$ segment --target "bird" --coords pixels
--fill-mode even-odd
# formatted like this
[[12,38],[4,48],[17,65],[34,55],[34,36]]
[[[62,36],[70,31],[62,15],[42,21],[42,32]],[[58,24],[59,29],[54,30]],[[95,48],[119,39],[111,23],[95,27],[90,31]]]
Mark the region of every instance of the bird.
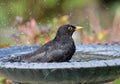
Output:
[[67,24],[60,26],[57,31],[55,38],[47,43],[41,46],[41,47],[34,51],[30,53],[21,55],[22,56],[13,57],[7,60],[7,61],[12,62],[68,62],[72,57],[75,52],[76,49],[74,41],[72,37],[72,36],[74,32],[74,31],[79,30],[80,30],[84,27],[80,26],[75,26],[70,24]]

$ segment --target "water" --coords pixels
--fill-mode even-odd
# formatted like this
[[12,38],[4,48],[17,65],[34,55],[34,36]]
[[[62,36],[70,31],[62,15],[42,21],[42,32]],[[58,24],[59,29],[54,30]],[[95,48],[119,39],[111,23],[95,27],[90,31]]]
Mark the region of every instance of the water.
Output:
[[[98,44],[79,44],[81,45],[76,45],[76,51],[75,55],[74,55],[72,60],[70,61],[80,61],[95,60],[99,60],[112,59],[119,58],[120,56],[120,51],[119,53],[120,49],[120,45],[118,44],[113,44],[115,45],[110,44],[106,45],[107,44],[96,45]],[[1,59],[5,59],[9,57],[11,57],[20,56],[20,55],[32,52],[39,48],[41,46],[17,46],[15,47],[11,47],[0,49],[0,55]],[[74,60],[75,59],[77,60]]]

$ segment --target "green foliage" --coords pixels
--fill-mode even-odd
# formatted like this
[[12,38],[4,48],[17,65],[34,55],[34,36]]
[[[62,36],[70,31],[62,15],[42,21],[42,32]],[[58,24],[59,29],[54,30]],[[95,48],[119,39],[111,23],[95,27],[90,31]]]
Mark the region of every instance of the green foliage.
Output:
[[82,6],[88,2],[90,0],[73,0],[75,1],[71,0],[65,0],[65,1],[62,6],[62,8],[65,12],[66,10],[70,11],[74,9]]
[[7,22],[7,18],[6,15],[7,15],[6,11],[1,8],[0,9],[0,25],[2,25],[6,26]]
[[16,16],[20,16],[24,18],[26,21],[30,19],[31,17],[36,19],[38,21],[44,22],[46,21],[47,23],[47,19],[51,19],[50,18],[63,13],[66,12],[73,10],[76,8],[83,6],[83,5],[89,1],[90,0],[73,0],[75,1],[69,0],[28,0],[30,1],[26,0],[3,0],[5,1],[1,1],[0,4],[0,26],[5,26],[9,24],[13,23],[16,17]]
[[52,8],[56,5],[58,0],[44,0],[44,3],[47,7]]
[[111,13],[113,17],[115,17],[118,10],[119,12],[120,10],[120,1],[118,0],[116,0],[115,3],[114,2],[111,6]]
[[1,77],[0,78],[0,84],[4,84],[5,78]]
[[16,44],[13,40],[13,39],[4,38],[0,38],[1,40],[0,39],[0,44],[7,44],[8,43],[13,45]]
[[116,79],[113,84],[120,84],[120,79]]
[[12,15],[17,16],[23,16],[26,10],[27,10],[26,5],[26,0],[17,0],[13,2],[11,2],[10,6],[10,10],[12,11],[10,11]]

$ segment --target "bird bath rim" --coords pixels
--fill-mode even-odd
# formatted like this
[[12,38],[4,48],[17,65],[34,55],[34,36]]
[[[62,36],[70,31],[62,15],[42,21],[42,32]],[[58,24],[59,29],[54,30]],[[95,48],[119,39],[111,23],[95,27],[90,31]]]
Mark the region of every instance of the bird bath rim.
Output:
[[[87,44],[81,44],[77,46],[77,49],[76,54],[81,55],[86,53],[91,55],[92,54],[96,55],[96,54],[100,55],[101,54],[104,56],[108,56],[105,54],[109,54],[108,57],[111,57],[112,54],[113,59],[104,59],[100,60],[92,59],[94,60],[76,62],[72,61],[68,62],[61,62],[55,63],[57,62],[51,63],[36,63],[10,62],[0,62],[0,74],[17,82],[29,83],[33,83],[38,82],[36,83],[53,82],[61,82],[69,83],[73,82],[78,83],[100,82],[105,81],[110,81],[116,79],[119,75],[120,77],[120,52],[119,54],[120,49],[120,45],[105,45]],[[18,52],[29,51],[33,51],[37,48],[40,48],[37,46],[27,47],[21,46],[19,47],[12,47],[8,48],[0,49],[0,54],[1,54],[0,58],[9,57],[10,54],[18,55],[20,53]],[[113,50],[113,52],[110,51]],[[23,54],[27,52],[22,53]],[[57,73],[57,77],[56,75]],[[19,53],[16,53],[17,52]]]
[[60,62],[56,63],[58,62],[48,63],[30,63],[16,62],[0,62],[0,66],[1,64],[0,68],[9,68],[24,69],[68,69],[72,68],[76,69],[79,68],[77,69],[84,68],[91,68],[100,67],[104,67],[108,66],[109,67],[120,66],[120,59],[115,59],[113,60],[103,60],[97,61],[91,60],[93,61],[78,62]]

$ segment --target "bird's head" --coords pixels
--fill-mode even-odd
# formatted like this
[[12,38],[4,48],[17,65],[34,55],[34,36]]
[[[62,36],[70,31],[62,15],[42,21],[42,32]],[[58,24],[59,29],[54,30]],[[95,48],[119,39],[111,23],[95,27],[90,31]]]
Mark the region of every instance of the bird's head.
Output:
[[77,30],[80,30],[84,27],[79,26],[75,26],[70,24],[68,24],[60,26],[57,32],[57,35],[60,36],[72,36],[73,32]]

